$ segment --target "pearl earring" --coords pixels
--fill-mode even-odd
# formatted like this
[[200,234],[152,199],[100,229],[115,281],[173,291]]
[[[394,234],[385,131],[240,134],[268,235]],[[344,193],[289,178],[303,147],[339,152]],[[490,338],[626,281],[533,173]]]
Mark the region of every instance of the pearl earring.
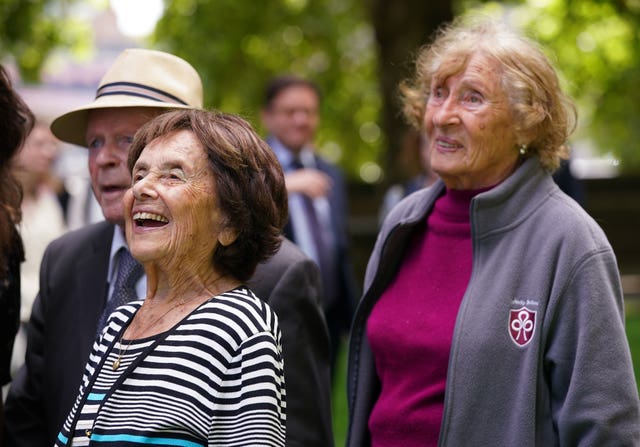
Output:
[[519,145],[519,152],[521,155],[525,155],[527,151],[527,146],[526,144],[523,144]]

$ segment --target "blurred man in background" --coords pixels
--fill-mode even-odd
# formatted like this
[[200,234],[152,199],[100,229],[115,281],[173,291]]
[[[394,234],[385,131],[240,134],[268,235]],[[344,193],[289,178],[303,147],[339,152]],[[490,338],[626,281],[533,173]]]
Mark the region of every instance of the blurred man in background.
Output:
[[262,121],[269,134],[266,140],[274,151],[284,169],[289,201],[290,220],[284,230],[286,236],[292,240],[309,256],[314,259],[320,268],[324,293],[324,310],[331,340],[332,356],[332,374],[335,368],[336,357],[344,335],[348,333],[355,303],[356,289],[348,250],[347,217],[348,210],[346,185],[340,170],[315,153],[313,142],[319,123],[320,91],[315,83],[295,76],[281,76],[270,81],[266,88],[262,114]]

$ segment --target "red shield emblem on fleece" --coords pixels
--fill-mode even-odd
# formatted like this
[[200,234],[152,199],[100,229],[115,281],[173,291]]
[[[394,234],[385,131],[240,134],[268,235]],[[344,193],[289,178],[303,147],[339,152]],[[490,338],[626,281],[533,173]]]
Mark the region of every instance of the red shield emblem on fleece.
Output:
[[528,344],[533,337],[535,330],[536,311],[532,311],[524,307],[514,310],[510,310],[509,317],[509,334],[513,342],[520,346],[524,346]]

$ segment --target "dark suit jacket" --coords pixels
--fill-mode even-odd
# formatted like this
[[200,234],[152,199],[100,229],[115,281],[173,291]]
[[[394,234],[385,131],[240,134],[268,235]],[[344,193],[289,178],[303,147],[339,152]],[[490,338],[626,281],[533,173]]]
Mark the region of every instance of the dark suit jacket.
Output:
[[[342,172],[319,156],[314,155],[316,169],[328,175],[331,179],[332,187],[327,197],[331,216],[332,233],[335,239],[335,256],[334,260],[338,267],[337,290],[336,296],[325,296],[324,308],[326,312],[330,312],[334,321],[329,323],[338,331],[345,332],[349,330],[352,315],[357,297],[357,290],[353,273],[353,269],[349,253],[348,231],[347,227],[348,205],[347,187]],[[297,239],[289,222],[284,229],[284,235],[296,243]]]
[[[13,380],[5,406],[5,430],[8,446],[48,447],[52,445],[77,395],[85,365],[96,333],[96,325],[106,301],[108,286],[106,280],[114,226],[105,221],[66,234],[51,243],[44,254],[40,274],[40,291],[34,303],[28,334],[26,362]],[[260,265],[248,284],[257,295],[269,303],[278,315],[282,332],[287,396],[287,446],[333,446],[330,406],[329,341],[320,303],[320,282],[317,267],[286,239],[280,249],[269,261]]]

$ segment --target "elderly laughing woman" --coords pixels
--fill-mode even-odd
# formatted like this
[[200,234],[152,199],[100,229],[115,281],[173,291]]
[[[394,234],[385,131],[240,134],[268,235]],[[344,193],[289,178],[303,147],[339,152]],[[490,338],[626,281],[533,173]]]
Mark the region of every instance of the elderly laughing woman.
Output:
[[131,148],[129,162],[134,183],[124,198],[127,242],[134,257],[143,264],[148,281],[146,299],[125,305],[112,314],[90,357],[79,396],[58,438],[57,445],[90,445],[283,446],[285,437],[285,394],[278,317],[244,285],[258,263],[271,255],[281,243],[280,234],[287,215],[287,199],[282,171],[272,152],[244,120],[231,115],[197,110],[168,112],[149,122],[137,133]]

